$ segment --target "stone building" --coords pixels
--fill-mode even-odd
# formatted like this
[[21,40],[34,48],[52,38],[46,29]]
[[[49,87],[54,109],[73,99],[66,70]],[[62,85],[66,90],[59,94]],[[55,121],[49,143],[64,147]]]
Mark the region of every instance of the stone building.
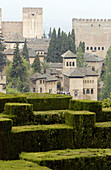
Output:
[[44,74],[36,73],[31,77],[30,82],[30,89],[32,92],[43,93],[56,93],[57,89],[57,84],[58,78],[55,77],[50,75],[51,74]]
[[23,35],[24,38],[36,38],[40,39],[42,38],[43,30],[43,9],[41,8],[23,8],[23,21],[17,22],[12,22],[2,21],[2,10],[0,7],[0,29],[5,39],[6,38],[7,38],[13,34],[14,32],[18,32],[19,34]]
[[73,18],[72,21],[72,29],[76,30],[75,31],[76,45],[77,48],[79,45],[80,41],[85,42],[85,52],[87,53],[91,53],[100,56],[104,58],[106,55],[106,53],[111,44],[111,19],[105,20],[107,19],[102,20],[104,19],[98,20],[100,19],[79,19]]
[[70,93],[74,100],[75,99],[84,99],[97,100],[97,80],[98,74],[95,72],[91,70],[93,69],[87,68],[77,68],[76,65],[76,56],[70,51],[68,51],[62,55],[63,59],[63,88],[64,92],[70,92]]

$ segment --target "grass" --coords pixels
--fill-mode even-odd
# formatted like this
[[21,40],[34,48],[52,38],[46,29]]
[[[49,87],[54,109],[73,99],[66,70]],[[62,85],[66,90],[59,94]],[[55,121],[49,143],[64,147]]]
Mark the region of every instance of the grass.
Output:
[[7,161],[1,161],[0,159],[0,170],[49,170],[49,168],[40,166],[39,165],[35,163],[22,160]]
[[53,125],[32,125],[22,126],[12,127],[12,132],[17,133],[21,132],[30,131],[44,130],[48,130],[51,129],[49,130],[53,129],[51,130],[56,129],[71,129],[73,128],[64,124],[55,124]]
[[78,149],[70,150],[72,149],[69,149],[65,150],[58,150],[45,152],[31,153],[24,153],[26,152],[21,153],[20,157],[21,159],[30,161],[40,163],[40,162],[45,160],[45,161],[49,160],[50,161],[61,160],[70,159],[74,159],[82,157],[96,157],[111,156],[111,149]]

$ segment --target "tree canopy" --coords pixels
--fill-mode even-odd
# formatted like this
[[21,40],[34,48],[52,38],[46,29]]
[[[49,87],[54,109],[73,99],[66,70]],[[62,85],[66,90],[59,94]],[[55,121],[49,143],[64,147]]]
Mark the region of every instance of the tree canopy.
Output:
[[0,34],[0,72],[2,72],[4,67],[6,64],[6,56],[3,52],[5,48],[4,39],[1,33]]
[[70,50],[75,53],[76,53],[75,40],[75,34],[73,29],[72,32],[67,35],[66,33],[60,30],[60,28],[59,28],[57,33],[56,34],[56,29],[54,28],[52,33],[51,34],[51,39],[49,45],[47,56],[47,62],[58,62],[56,63],[62,62],[62,58],[61,55],[67,51]]
[[24,47],[23,45],[22,55],[23,59],[26,59],[29,63],[29,54],[27,46],[27,42],[25,38]]
[[36,72],[40,73],[41,70],[40,65],[39,55],[37,54],[35,57],[34,61],[32,65],[32,67],[34,71],[35,74]]

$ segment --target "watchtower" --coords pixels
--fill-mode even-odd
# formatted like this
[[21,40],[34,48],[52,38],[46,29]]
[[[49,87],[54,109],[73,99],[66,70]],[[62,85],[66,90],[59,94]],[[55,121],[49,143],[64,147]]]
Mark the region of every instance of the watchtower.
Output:
[[28,38],[36,38],[40,39],[42,38],[43,28],[43,9],[41,8],[23,8],[23,37]]

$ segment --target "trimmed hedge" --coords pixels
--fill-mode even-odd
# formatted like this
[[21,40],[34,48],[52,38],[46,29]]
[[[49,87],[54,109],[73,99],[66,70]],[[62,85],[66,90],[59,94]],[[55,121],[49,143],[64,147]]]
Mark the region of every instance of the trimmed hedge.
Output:
[[12,131],[14,135],[15,140],[17,144],[17,146],[20,150],[21,151],[31,152],[46,151],[58,149],[73,148],[73,129],[70,127],[66,125],[60,125],[54,124],[56,125],[34,125],[26,126],[14,127],[13,126]]
[[59,124],[57,123],[61,124],[64,124],[65,123],[64,112],[63,110],[55,110],[51,111],[38,111],[33,113],[34,115],[34,124]]
[[73,127],[74,135],[73,139],[74,141],[74,147],[77,148],[87,148],[92,146],[93,136],[93,131],[96,118],[94,117],[96,116],[95,113],[90,112],[86,111],[69,111],[65,112],[65,123],[68,125]]
[[26,97],[0,97],[0,113],[4,111],[5,102],[6,103],[14,103],[12,102],[21,103],[27,103],[27,101]]
[[11,131],[12,127],[12,120],[5,118],[0,118],[0,132],[6,131],[4,132]]
[[102,122],[111,121],[111,108],[103,108],[102,111],[102,113],[98,120],[98,122]]
[[86,100],[70,100],[69,105],[69,109],[71,110],[78,111],[85,110],[93,112],[97,113],[96,114],[96,121],[98,121],[102,113],[102,102],[98,101]]
[[25,160],[35,162],[43,166],[47,166],[52,169],[55,170],[93,170],[110,170],[111,168],[111,149],[81,149],[71,150],[67,149],[69,150],[63,150],[53,151],[38,153],[22,153],[20,156],[20,158]]
[[33,106],[32,104],[24,103],[6,103],[5,106],[5,114],[13,115],[17,115],[17,117],[18,117],[16,121],[18,122],[16,122],[19,126],[19,124],[21,125],[28,124],[32,124],[30,123],[34,120],[33,111]]
[[45,98],[27,98],[28,103],[33,104],[33,107],[34,111],[39,111],[54,110],[62,110],[69,109],[69,102],[72,97],[68,96],[70,97],[58,97],[52,98],[54,97],[50,98],[52,97],[48,98],[49,97]]
[[98,148],[111,148],[111,122],[104,122],[100,123],[96,123],[94,130],[94,142],[93,147]]

